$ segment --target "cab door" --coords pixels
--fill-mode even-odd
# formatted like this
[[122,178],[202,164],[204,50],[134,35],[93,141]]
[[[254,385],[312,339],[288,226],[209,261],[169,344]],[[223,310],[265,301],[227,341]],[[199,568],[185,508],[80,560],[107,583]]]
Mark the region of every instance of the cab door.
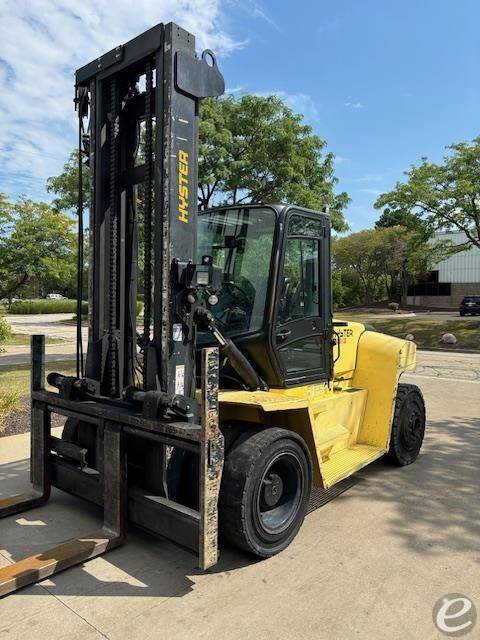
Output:
[[331,326],[330,280],[329,227],[328,219],[314,214],[303,214],[294,211],[287,217],[287,233],[283,245],[283,256],[279,276],[276,310],[274,321],[274,340],[276,355],[287,386],[321,380],[329,377],[331,365],[331,337],[329,333]]

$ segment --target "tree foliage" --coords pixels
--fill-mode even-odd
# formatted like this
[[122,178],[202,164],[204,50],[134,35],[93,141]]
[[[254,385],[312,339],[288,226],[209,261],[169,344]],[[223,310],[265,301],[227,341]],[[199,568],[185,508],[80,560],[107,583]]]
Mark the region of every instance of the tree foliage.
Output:
[[67,215],[54,211],[50,205],[21,198],[16,203],[9,203],[4,195],[0,200],[0,298],[10,298],[32,282],[45,280],[65,282],[73,278],[75,270],[75,236],[72,230],[74,223]]
[[346,193],[335,194],[334,190],[337,180],[334,174],[333,153],[325,153],[326,142],[312,132],[312,128],[304,123],[302,115],[296,114],[276,96],[261,97],[252,95],[244,95],[239,101],[231,96],[223,99],[207,99],[201,103],[199,170],[199,204],[202,209],[218,204],[227,204],[261,202],[287,202],[318,210],[325,206],[330,206],[333,226],[338,230],[344,230],[347,226],[341,213],[350,200]]
[[[55,194],[56,197],[52,200],[52,206],[59,211],[71,211],[76,210],[78,198],[78,150],[71,151],[71,153],[61,172],[58,176],[50,177],[47,180],[47,192]],[[88,167],[84,166],[82,174],[84,206],[87,209],[89,205],[90,194],[89,189],[89,180]]]
[[453,229],[465,232],[467,239],[463,249],[474,245],[480,247],[480,137],[476,137],[471,143],[461,142],[447,147],[450,151],[441,164],[430,163],[426,158],[422,158],[420,166],[413,166],[405,173],[407,181],[397,183],[395,189],[380,196],[375,204],[375,208],[384,210],[379,222],[394,219],[408,227],[407,220],[411,223],[416,219],[425,225],[425,229],[431,232],[436,229]]
[[[414,277],[427,272],[433,263],[441,257],[444,250],[443,246],[433,247],[425,243],[423,237],[416,232],[401,226],[395,226],[364,230],[335,240],[333,244],[334,269],[342,274],[354,272],[361,287],[363,302],[370,303],[386,294],[390,301],[399,297],[401,285]],[[343,300],[349,306],[354,303]]]
[[409,211],[401,210],[391,210],[387,207],[381,214],[375,224],[375,228],[387,228],[400,226],[417,233],[425,239],[427,239],[431,237],[433,230],[428,223],[417,215]]

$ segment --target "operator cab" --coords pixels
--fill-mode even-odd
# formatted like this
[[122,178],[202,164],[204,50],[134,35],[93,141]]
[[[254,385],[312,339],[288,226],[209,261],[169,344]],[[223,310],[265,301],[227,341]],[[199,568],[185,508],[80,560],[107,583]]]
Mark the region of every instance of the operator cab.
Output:
[[[332,364],[331,347],[332,317],[330,283],[330,217],[325,213],[319,213],[296,206],[274,204],[223,207],[199,212],[198,223],[198,256],[212,255],[214,265],[222,271],[222,286],[217,295],[209,298],[207,306],[221,332],[234,341],[269,387],[279,388],[326,380],[331,377]],[[226,364],[220,370],[220,384],[222,388],[241,388],[241,383],[233,370]],[[198,331],[197,348],[213,342],[208,331]]]

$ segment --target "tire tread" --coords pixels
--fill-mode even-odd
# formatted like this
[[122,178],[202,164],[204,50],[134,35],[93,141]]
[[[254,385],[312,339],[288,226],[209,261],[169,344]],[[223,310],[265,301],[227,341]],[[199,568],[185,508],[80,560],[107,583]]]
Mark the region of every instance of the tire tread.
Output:
[[405,466],[412,463],[415,460],[407,461],[401,457],[401,453],[397,442],[398,434],[398,428],[400,421],[402,408],[405,400],[410,393],[415,393],[420,401],[425,415],[425,405],[423,395],[419,387],[416,385],[408,383],[399,383],[398,385],[393,419],[389,450],[386,457],[394,464],[398,466]]
[[234,443],[225,461],[220,498],[219,510],[221,535],[232,545],[261,557],[268,557],[273,554],[263,551],[258,547],[248,534],[246,506],[247,505],[246,494],[249,485],[248,481],[252,476],[257,462],[262,456],[265,449],[276,441],[285,438],[293,439],[301,444],[310,463],[310,455],[303,440],[293,432],[280,428],[274,427],[261,429],[257,427],[246,430]]

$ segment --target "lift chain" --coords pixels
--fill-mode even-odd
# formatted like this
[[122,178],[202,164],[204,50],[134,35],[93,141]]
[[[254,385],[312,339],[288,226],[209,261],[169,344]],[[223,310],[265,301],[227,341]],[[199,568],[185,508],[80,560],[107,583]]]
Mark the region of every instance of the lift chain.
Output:
[[75,101],[78,114],[78,193],[77,206],[78,226],[77,271],[77,310],[76,343],[76,372],[78,378],[83,378],[84,374],[84,361],[82,331],[82,310],[83,288],[84,246],[84,227],[83,218],[84,210],[83,187],[83,140],[85,135],[83,122],[85,117],[89,115],[89,93],[87,88],[83,87],[78,87]]
[[146,171],[144,187],[144,319],[143,342],[146,346],[150,341],[151,311],[152,275],[152,199],[153,158],[152,159],[153,147],[152,104],[152,85],[153,81],[152,62],[149,60],[146,64],[145,109],[145,167]]
[[108,343],[108,369],[109,391],[111,396],[115,396],[117,389],[117,353],[116,330],[117,286],[118,223],[117,208],[117,194],[118,148],[117,141],[119,129],[118,115],[118,93],[117,80],[113,76],[110,86],[110,199],[110,215],[109,272]]

